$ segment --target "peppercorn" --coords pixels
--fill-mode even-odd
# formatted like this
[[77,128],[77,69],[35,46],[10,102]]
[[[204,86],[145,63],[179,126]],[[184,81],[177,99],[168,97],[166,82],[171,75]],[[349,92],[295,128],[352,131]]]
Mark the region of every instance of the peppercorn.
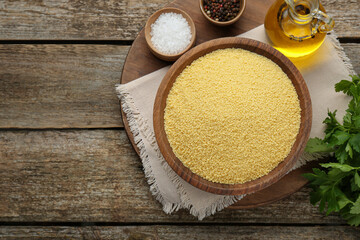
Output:
[[207,15],[212,19],[216,21],[224,22],[229,21],[236,17],[238,14],[240,10],[240,4],[239,0],[204,0],[203,2],[203,6]]

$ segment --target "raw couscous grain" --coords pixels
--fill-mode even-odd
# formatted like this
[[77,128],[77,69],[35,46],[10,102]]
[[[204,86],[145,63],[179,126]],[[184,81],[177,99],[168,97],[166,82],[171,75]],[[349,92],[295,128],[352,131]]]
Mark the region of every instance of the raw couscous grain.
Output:
[[229,184],[242,183],[256,179],[267,174],[277,166],[289,153],[294,143],[300,127],[300,103],[294,87],[291,81],[278,65],[267,58],[242,49],[229,48],[212,52],[192,62],[178,77],[168,95],[164,118],[167,137],[176,156],[193,172],[210,181]]

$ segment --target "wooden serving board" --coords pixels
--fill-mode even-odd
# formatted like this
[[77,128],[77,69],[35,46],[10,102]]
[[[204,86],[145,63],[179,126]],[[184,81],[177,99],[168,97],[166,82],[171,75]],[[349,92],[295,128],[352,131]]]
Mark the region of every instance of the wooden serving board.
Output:
[[[230,26],[224,27],[220,27],[213,25],[204,18],[200,11],[199,5],[199,1],[195,0],[176,0],[166,6],[179,8],[187,12],[193,18],[196,28],[197,34],[196,45],[212,39],[223,37],[235,36],[252,29],[262,24],[264,20],[267,10],[275,0],[251,0],[247,1],[246,9],[238,22]],[[310,172],[311,168],[317,166],[315,162],[293,171],[285,176],[281,180],[267,188],[245,197],[228,208],[235,209],[252,208],[268,204],[288,196],[302,188],[308,181],[300,175],[306,172]],[[151,53],[146,44],[144,33],[144,28],[136,38],[129,52],[124,65],[120,83],[127,83],[170,64],[157,58]],[[133,136],[131,132],[124,112],[121,110],[122,117],[124,122],[125,129],[136,152],[139,154],[139,150],[135,144]]]

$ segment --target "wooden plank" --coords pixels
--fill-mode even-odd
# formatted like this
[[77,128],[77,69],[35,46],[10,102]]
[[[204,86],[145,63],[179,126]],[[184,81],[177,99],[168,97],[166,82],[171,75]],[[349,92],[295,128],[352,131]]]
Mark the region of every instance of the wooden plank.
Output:
[[335,22],[335,26],[334,30],[338,37],[359,38],[360,36],[360,0],[320,0],[328,14],[334,18]]
[[109,127],[122,127],[119,102],[115,92],[115,84],[119,82],[121,72],[129,47],[125,46],[106,45],[0,45],[0,124],[0,128],[86,128]]
[[0,2],[0,39],[46,39],[51,40],[55,39],[70,40],[133,40],[137,35],[139,31],[145,24],[146,20],[151,14],[171,1],[172,0],[123,0],[93,1],[71,0],[49,0],[45,1],[33,0],[28,0],[12,1],[6,0]]
[[168,240],[185,239],[209,240],[226,239],[267,239],[271,240],[284,239],[316,239],[320,240],[335,239],[359,239],[360,233],[360,229],[346,226],[318,226],[302,227],[280,226],[225,226],[221,225],[211,226],[163,226],[155,225],[153,226],[121,226],[101,227],[97,226],[81,227],[63,227],[59,226],[43,227],[0,227],[0,239],[49,239],[118,239],[145,240],[170,239]]
[[[198,221],[185,210],[169,215],[163,212],[161,206],[151,194],[143,173],[140,161],[131,147],[124,130],[95,130],[29,131],[0,131],[0,222],[67,222],[141,222],[146,223],[173,222],[182,223]],[[345,223],[336,215],[331,215],[327,217],[309,203],[309,189],[304,189],[287,198],[267,206],[254,209],[240,210],[226,210],[206,219],[202,222],[233,223],[268,223],[341,224]]]
[[360,51],[360,44],[352,43],[348,43],[346,44],[341,44],[344,49],[344,51],[351,62],[353,66],[356,73],[360,74],[360,55],[359,57]]
[[[153,0],[149,1],[141,0],[111,0],[103,2],[94,1],[70,0],[49,0],[45,1],[33,0],[22,0],[14,1],[6,0],[0,2],[0,39],[4,40],[19,39],[36,39],[95,40],[133,40],[144,25],[148,17],[153,13],[171,1],[172,0]],[[336,23],[335,29],[339,37],[360,37],[360,26],[359,17],[360,7],[359,0],[321,0],[327,11],[334,16]],[[247,4],[251,4],[250,0]]]
[[[0,99],[0,128],[96,128],[123,127],[121,120],[119,102],[116,95],[114,85],[119,82],[122,67],[129,47],[112,45],[62,45],[0,45]],[[360,73],[360,44],[351,43],[342,45],[353,64],[356,71]]]

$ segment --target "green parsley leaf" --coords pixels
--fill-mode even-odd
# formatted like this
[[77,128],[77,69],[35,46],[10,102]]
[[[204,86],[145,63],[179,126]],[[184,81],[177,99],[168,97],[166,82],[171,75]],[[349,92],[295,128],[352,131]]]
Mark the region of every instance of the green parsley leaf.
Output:
[[350,224],[352,226],[356,226],[356,227],[360,225],[360,215],[358,214],[354,215],[350,215],[352,216],[348,219],[348,224]]
[[346,152],[349,154],[350,158],[353,158],[353,151],[349,143],[348,142],[345,148]]
[[360,189],[360,177],[357,171],[356,172],[354,175],[354,182]]
[[355,128],[360,129],[360,116],[354,116],[352,117],[352,121],[353,123]]
[[340,145],[345,143],[351,136],[349,133],[341,131],[337,131],[335,132],[334,132],[333,136],[336,140],[336,143],[333,145]]
[[321,152],[333,152],[334,150],[334,149],[320,139],[318,138],[312,138],[311,140],[310,138],[306,146],[305,151],[310,153]]
[[329,192],[328,190],[328,194],[327,198],[328,204],[327,208],[326,215],[328,215],[332,212],[337,211],[339,211],[340,208],[339,207],[334,188],[332,188]]
[[350,89],[348,95],[350,95],[354,97],[358,96],[359,94],[357,86],[353,85],[350,87]]
[[325,172],[325,171],[315,168],[313,170],[314,174],[310,173],[303,174],[304,177],[311,181],[311,184],[318,185],[320,185],[328,181],[328,176]]
[[351,179],[350,184],[350,188],[352,192],[355,192],[360,190],[360,188],[355,181],[356,181],[355,178],[355,177]]
[[346,212],[342,214],[342,217],[346,220],[349,225],[355,226],[359,226],[360,224],[360,214],[352,214],[348,212]]
[[351,75],[353,76],[349,75],[352,77],[352,81],[356,84],[359,84],[360,80],[360,74],[356,75]]
[[319,164],[323,167],[326,168],[334,168],[338,169],[343,172],[349,172],[356,169],[360,169],[359,168],[350,166],[351,165],[336,163],[327,163],[323,164]]
[[350,81],[346,80],[343,80],[339,82],[340,83],[335,84],[335,91],[338,92],[342,91],[343,92],[346,94],[350,91],[350,87],[354,84]]
[[352,123],[352,114],[349,112],[348,112],[344,115],[343,120],[343,124],[345,128],[350,128]]
[[320,192],[316,191],[317,192],[313,191],[310,194],[310,201],[312,205],[316,205],[316,203],[317,203],[321,200],[322,196]]
[[328,111],[328,117],[324,120],[323,124],[324,122],[327,126],[326,130],[325,128],[325,133],[328,133],[333,132],[337,129],[340,128],[340,125],[336,119],[336,114],[337,110],[336,110],[333,112]]
[[[351,114],[352,116],[352,118],[360,116],[360,105],[352,99],[349,103],[348,105],[348,109],[345,111]],[[354,123],[353,121],[352,123]]]
[[348,158],[348,155],[346,151],[345,152],[345,147],[347,146],[340,146],[335,152],[335,156],[338,161],[342,164],[345,163]]
[[350,141],[349,139],[349,144],[351,145],[354,150],[360,153],[360,133],[358,134],[357,134],[351,137]]
[[338,199],[338,201],[339,209],[343,209],[344,207],[350,203],[352,203],[352,201],[351,201],[347,198],[345,194],[341,195]]
[[356,201],[351,208],[350,211],[351,214],[360,214],[360,196],[359,196]]

